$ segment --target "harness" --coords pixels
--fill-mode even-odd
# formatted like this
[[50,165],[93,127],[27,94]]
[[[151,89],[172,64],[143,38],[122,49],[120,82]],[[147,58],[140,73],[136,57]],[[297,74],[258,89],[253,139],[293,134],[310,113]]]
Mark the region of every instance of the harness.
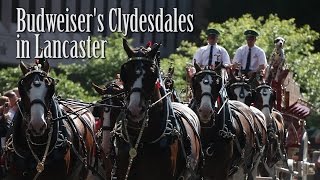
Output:
[[[54,165],[57,161],[64,160],[64,155],[70,150],[87,168],[98,175],[102,180],[102,175],[99,174],[95,168],[98,167],[92,167],[87,161],[86,152],[86,148],[84,142],[77,129],[72,119],[68,115],[68,113],[60,109],[59,104],[55,98],[53,98],[52,103],[51,110],[53,114],[50,125],[50,129],[48,134],[48,138],[46,143],[36,143],[31,140],[30,135],[27,135],[26,139],[28,147],[28,149],[21,149],[19,145],[19,132],[18,132],[22,122],[22,119],[27,118],[23,114],[24,110],[20,102],[18,107],[20,108],[20,112],[17,112],[14,120],[13,131],[10,137],[7,141],[6,146],[7,160],[12,167],[9,168],[14,170],[21,173],[23,177],[28,177],[32,175],[35,171],[36,168],[36,175],[32,178],[35,180],[42,173],[44,169]],[[40,148],[44,146],[46,147],[42,156],[38,156],[38,153],[33,150]],[[67,124],[72,131],[70,135],[67,131],[66,126]],[[87,128],[91,130],[91,128],[87,125],[83,119],[81,121]],[[81,119],[81,117],[78,113],[77,117]],[[78,151],[79,148],[82,152],[82,153]],[[71,137],[75,138],[73,141]],[[80,144],[76,143],[80,141]],[[42,157],[41,161],[40,157]]]
[[[126,117],[126,113],[123,109],[117,119],[114,129],[111,132],[111,138],[113,142],[121,142],[117,140],[122,140],[127,143],[127,146],[129,146],[129,163],[126,174],[125,179],[127,179],[129,175],[132,165],[134,159],[138,156],[138,152],[139,148],[147,147],[147,146],[159,144],[161,146],[167,146],[174,142],[174,139],[179,139],[181,150],[182,148],[182,156],[186,158],[187,165],[186,165],[188,169],[192,167],[194,163],[190,157],[191,151],[191,147],[190,140],[186,135],[186,131],[184,128],[183,122],[181,121],[181,117],[185,117],[185,114],[180,112],[174,111],[168,97],[172,93],[170,92],[165,94],[165,89],[160,87],[160,91],[162,98],[151,104],[148,107],[146,115],[142,121],[141,127],[138,129],[129,125],[129,121]],[[164,122],[163,127],[162,133],[156,138],[145,142],[142,138],[144,130],[148,127],[149,119],[149,110],[162,100],[163,104],[162,109],[165,111],[161,113],[163,116],[161,121]],[[128,128],[132,129],[132,128],[139,131],[138,137],[136,138],[136,142],[132,144],[132,140],[128,132]],[[115,174],[116,164],[115,162],[112,172],[113,176]],[[134,89],[130,92],[135,92],[140,91],[139,89]],[[117,145],[114,150],[117,152]]]

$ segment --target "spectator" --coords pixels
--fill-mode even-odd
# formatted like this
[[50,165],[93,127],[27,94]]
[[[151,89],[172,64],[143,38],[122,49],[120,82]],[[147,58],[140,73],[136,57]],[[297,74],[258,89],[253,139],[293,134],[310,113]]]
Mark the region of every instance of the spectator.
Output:
[[7,119],[8,121],[9,115],[8,116],[9,108],[9,98],[5,96],[1,96],[0,99],[0,146],[1,144],[0,150],[4,148],[6,140],[6,135],[8,131],[9,125]]
[[9,114],[9,119],[7,119],[8,123],[12,124],[11,123],[12,121],[14,116],[18,109],[17,102],[19,99],[15,93],[13,93],[15,92],[11,90],[6,92],[5,91],[4,96],[5,96],[9,98],[9,109],[8,116]]
[[21,98],[19,92],[18,88],[16,87],[11,90],[15,93],[18,98]]

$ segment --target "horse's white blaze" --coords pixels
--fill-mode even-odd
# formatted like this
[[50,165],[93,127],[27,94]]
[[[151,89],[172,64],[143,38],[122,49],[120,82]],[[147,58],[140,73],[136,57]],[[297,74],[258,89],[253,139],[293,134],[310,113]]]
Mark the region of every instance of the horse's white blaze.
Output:
[[[141,92],[132,92],[130,96],[130,101],[128,106],[128,110],[130,111],[133,116],[140,116],[141,110],[142,110],[141,101]],[[146,71],[142,70],[142,74],[138,77],[134,83],[132,88],[142,88],[142,80],[144,76],[145,72]]]
[[[199,110],[199,115],[201,120],[208,121],[210,120],[213,110],[212,104],[211,101],[211,97],[206,95],[204,96],[202,96],[200,105]],[[211,95],[211,85],[213,82],[212,77],[208,75],[206,75],[206,77],[200,82],[201,90],[202,93],[210,93]],[[209,82],[204,82],[207,81]]]
[[270,106],[269,101],[270,103],[271,93],[272,93],[270,89],[266,90],[262,88],[259,93],[261,94],[263,107],[261,111],[265,116],[266,117],[266,121],[267,125],[271,122],[272,118],[271,117],[271,113],[269,108]]
[[248,95],[249,93],[244,87],[243,90],[244,96],[242,97],[240,97],[240,94],[242,87],[236,87],[234,90],[234,92],[237,96],[237,100],[243,103],[245,103],[245,99]]
[[[30,107],[30,122],[33,128],[38,132],[40,132],[41,128],[45,125],[46,125],[45,116],[45,110],[42,104],[36,103]],[[45,102],[45,97],[47,93],[47,88],[44,82],[42,81],[37,81],[41,84],[40,85],[39,87],[35,86],[32,82],[31,87],[29,94],[30,102],[31,102],[36,99],[38,99],[42,101],[43,102]]]

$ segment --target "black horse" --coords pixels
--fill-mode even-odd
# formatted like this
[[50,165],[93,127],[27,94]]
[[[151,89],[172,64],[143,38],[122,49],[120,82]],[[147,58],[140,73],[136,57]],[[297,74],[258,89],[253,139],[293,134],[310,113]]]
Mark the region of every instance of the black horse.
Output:
[[19,92],[21,96],[21,100],[18,104],[19,110],[16,114],[13,122],[12,133],[7,141],[6,158],[8,166],[8,175],[5,179],[16,179],[20,180],[37,179],[87,179],[89,168],[93,168],[93,154],[95,146],[95,141],[93,132],[94,126],[94,118],[89,110],[83,107],[61,104],[54,95],[55,91],[55,80],[48,75],[49,71],[49,65],[46,60],[42,65],[37,64],[28,68],[22,61],[20,65],[23,75],[18,85]]
[[152,179],[157,180],[196,179],[196,173],[198,170],[201,152],[200,140],[198,134],[200,126],[197,117],[193,111],[184,105],[177,103],[170,104],[165,89],[162,84],[158,64],[154,59],[160,45],[156,44],[149,50],[140,48],[132,50],[124,39],[124,48],[129,58],[128,62],[122,65],[121,70],[121,76],[126,94],[126,110],[120,113],[118,120],[114,126],[112,141],[114,145],[115,156],[113,165],[116,178],[122,180],[126,179],[135,180],[148,180]]

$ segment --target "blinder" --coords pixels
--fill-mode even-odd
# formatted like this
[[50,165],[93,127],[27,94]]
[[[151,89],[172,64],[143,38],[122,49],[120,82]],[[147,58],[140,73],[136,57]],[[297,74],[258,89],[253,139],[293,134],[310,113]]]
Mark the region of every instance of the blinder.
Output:
[[271,92],[271,96],[268,104],[263,104],[262,106],[270,109],[270,111],[272,110],[272,106],[276,98],[276,96],[275,91],[268,85],[264,84],[259,86],[258,86],[255,91],[256,91],[256,92],[255,96],[258,96],[256,95],[258,92],[259,94],[261,90],[264,89],[263,92],[262,96],[263,95],[266,95],[266,91],[269,90]]
[[[26,103],[26,102],[30,101],[28,100],[27,92],[31,87],[31,83],[33,83],[36,87],[40,85],[40,81],[43,80],[48,88],[48,89],[46,97],[47,105],[55,92],[55,80],[51,77],[48,76],[46,72],[39,70],[34,70],[25,74],[25,75],[18,83],[18,89],[21,99],[21,100],[24,105],[24,107],[28,107]],[[31,102],[30,102],[29,107],[31,107],[31,105],[37,103],[42,104],[46,111],[49,110],[46,108],[48,108],[45,104],[45,103],[38,99],[36,99]],[[26,84],[27,81],[31,81],[30,84]],[[31,80],[32,78],[32,82]]]
[[[215,72],[211,70],[203,70],[198,72],[192,77],[191,81],[191,85],[193,93],[196,96],[197,96],[196,90],[202,80],[206,84],[210,83],[209,82],[209,80],[204,79],[206,75],[210,75],[211,76],[213,81],[219,86],[222,84],[222,79],[220,75],[219,75]],[[198,94],[198,96],[199,97],[195,97],[196,101],[197,99],[201,101],[201,98],[206,95],[210,97],[212,102],[213,102],[216,100],[213,95],[215,93],[213,92],[201,92],[201,94]],[[219,87],[219,90],[216,92],[218,93],[220,89]],[[214,89],[213,87],[212,90]],[[199,101],[198,103],[200,103]]]
[[[130,58],[128,62],[127,62],[121,66],[120,77],[123,82],[124,82],[124,86],[125,90],[131,94],[133,92],[149,93],[153,90],[154,86],[154,84],[159,76],[159,72],[158,67],[153,61],[147,58],[143,57],[133,57],[135,58]],[[130,82],[130,78],[134,79],[133,74],[135,74],[137,78],[138,77],[142,74],[143,70],[145,70],[146,74],[145,78],[148,83],[144,83],[148,86],[147,87],[130,89],[133,84],[132,83],[134,82]]]
[[[241,90],[239,96],[241,98],[245,98],[251,103],[254,98],[254,90],[251,90],[251,86],[245,82],[238,82],[231,84],[229,87],[230,90],[228,91],[232,93],[228,93],[233,95],[234,93],[235,88],[240,87],[241,87]],[[247,96],[248,97],[245,97],[244,90],[248,91],[249,92]]]

